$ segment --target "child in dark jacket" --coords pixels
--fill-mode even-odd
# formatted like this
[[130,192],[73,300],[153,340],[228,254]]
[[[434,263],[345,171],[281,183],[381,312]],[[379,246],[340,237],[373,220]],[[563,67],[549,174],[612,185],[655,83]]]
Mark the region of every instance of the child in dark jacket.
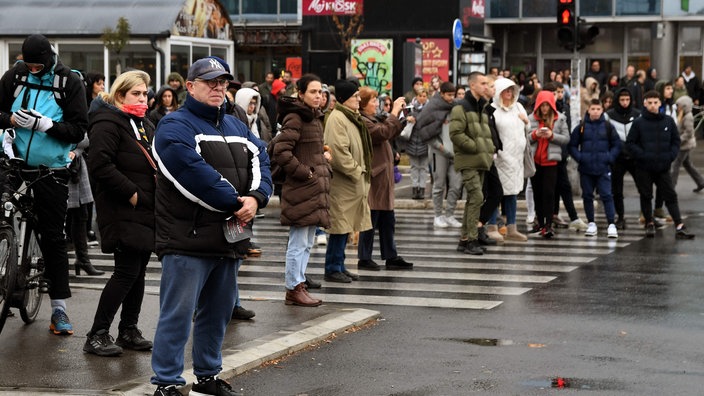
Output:
[[615,217],[615,210],[613,197],[611,191],[611,171],[610,167],[616,160],[621,150],[621,142],[617,134],[613,131],[603,115],[603,108],[601,102],[597,99],[592,99],[585,120],[572,131],[569,146],[570,155],[578,162],[584,209],[588,222],[585,236],[597,236],[597,228],[594,217],[594,189],[596,188],[603,203],[608,225],[607,234],[608,238],[618,238],[617,228],[614,223]]

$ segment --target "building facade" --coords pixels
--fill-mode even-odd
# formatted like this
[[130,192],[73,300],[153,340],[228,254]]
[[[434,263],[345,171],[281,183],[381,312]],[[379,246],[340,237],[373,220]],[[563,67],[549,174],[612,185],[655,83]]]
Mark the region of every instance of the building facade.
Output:
[[[704,0],[575,0],[577,4],[577,15],[599,28],[600,32],[594,43],[581,50],[578,55],[583,75],[588,64],[593,58],[602,61],[602,70],[623,76],[626,65],[632,64],[638,69],[656,68],[660,78],[672,79],[687,65],[691,65],[698,76],[702,76],[703,71],[704,45],[702,31],[704,27]],[[486,34],[494,38],[495,43],[489,50],[488,65],[519,71],[535,71],[544,82],[551,71],[569,68],[572,54],[558,44],[556,14],[557,0],[487,0]]]
[[227,10],[233,23],[233,32],[236,49],[236,67],[238,76],[241,81],[251,80],[258,82],[262,82],[266,73],[271,71],[278,75],[287,68],[287,61],[291,66],[291,58],[299,59],[301,55],[301,0],[221,0]]
[[[4,73],[20,58],[22,43],[27,36],[38,32],[47,36],[57,51],[62,62],[74,69],[84,72],[99,72],[107,76],[106,87],[116,76],[119,64],[121,70],[132,68],[143,70],[150,75],[153,87],[157,88],[164,84],[169,73],[178,72],[185,78],[188,68],[194,60],[211,55],[219,56],[234,65],[234,46],[232,25],[227,12],[218,0],[152,0],[148,2],[132,0],[117,0],[108,2],[99,0],[70,1],[66,0],[26,0],[21,2],[0,0],[0,73]],[[116,29],[119,17],[124,17],[130,25],[129,43],[118,52],[107,49],[101,38],[105,28]]]

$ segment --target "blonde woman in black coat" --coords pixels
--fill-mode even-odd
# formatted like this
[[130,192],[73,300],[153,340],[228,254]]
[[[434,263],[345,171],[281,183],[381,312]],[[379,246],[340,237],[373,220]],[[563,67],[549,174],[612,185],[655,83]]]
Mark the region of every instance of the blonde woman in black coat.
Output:
[[[87,338],[83,351],[101,356],[113,356],[121,354],[123,348],[138,350],[151,350],[152,342],[144,339],[137,325],[143,299],[146,267],[154,247],[155,216],[154,212],[155,176],[156,168],[151,151],[151,144],[154,134],[154,126],[145,116],[147,108],[147,93],[150,77],[142,71],[129,71],[117,77],[109,94],[102,94],[93,101],[89,113],[89,138],[91,142],[91,153],[88,160],[89,171],[94,181],[97,220],[101,235],[101,246],[103,253],[114,253],[115,271],[102,292],[92,326]],[[114,316],[122,305],[117,342],[110,336],[109,332]]]

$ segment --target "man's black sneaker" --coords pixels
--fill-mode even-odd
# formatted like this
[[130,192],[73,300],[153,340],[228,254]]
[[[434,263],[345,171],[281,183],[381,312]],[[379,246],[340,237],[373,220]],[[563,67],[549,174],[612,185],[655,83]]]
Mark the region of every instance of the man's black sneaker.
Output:
[[116,343],[119,346],[123,348],[128,349],[139,351],[144,351],[152,349],[153,345],[151,341],[147,340],[142,336],[142,332],[135,326],[131,326],[120,330]]
[[615,224],[617,229],[621,230],[625,230],[626,228],[626,222],[624,218],[620,217],[616,220]]
[[689,240],[694,239],[696,235],[688,233],[686,227],[683,225],[682,227],[676,230],[676,236],[675,234],[676,239]]
[[385,265],[387,270],[413,270],[413,263],[408,262],[404,260],[400,255],[395,258],[386,260]]
[[647,224],[645,228],[645,236],[649,238],[654,238],[655,234],[655,224],[651,222],[652,223]]
[[370,260],[359,260],[358,263],[358,269],[368,270],[373,271],[378,271],[382,268],[373,260],[369,259]]
[[251,310],[248,310],[240,306],[236,306],[233,310],[232,315],[232,319],[244,320],[248,320],[253,318],[254,316],[255,318],[255,312]]
[[85,352],[105,357],[112,356],[117,356],[122,354],[123,350],[120,346],[116,345],[112,337],[107,330],[102,329],[93,334],[89,334],[84,345],[83,350]]
[[305,279],[304,283],[307,289],[319,289],[323,286],[320,282],[316,281],[311,277],[307,275],[305,275]]
[[171,385],[167,386],[159,385],[161,386],[158,386],[153,396],[183,396],[183,394],[179,391],[175,385]]
[[240,396],[243,394],[233,390],[229,383],[217,378],[216,378],[201,382],[200,380],[193,384],[192,388],[189,394],[191,396]]

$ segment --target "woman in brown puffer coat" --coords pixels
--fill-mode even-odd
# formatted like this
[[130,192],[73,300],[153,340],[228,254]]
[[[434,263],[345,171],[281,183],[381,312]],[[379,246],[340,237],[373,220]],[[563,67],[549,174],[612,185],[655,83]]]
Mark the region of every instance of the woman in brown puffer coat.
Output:
[[281,224],[290,226],[289,238],[286,255],[285,285],[287,290],[285,301],[287,305],[312,306],[319,306],[323,301],[311,297],[305,286],[306,277],[305,273],[317,227],[330,227],[329,206],[330,179],[331,173],[329,162],[331,158],[329,153],[324,151],[322,113],[319,108],[322,95],[322,84],[317,76],[309,74],[298,80],[298,97],[281,97],[278,103],[278,120],[282,127],[275,140],[273,151],[274,161],[282,168],[285,175],[281,196]]

